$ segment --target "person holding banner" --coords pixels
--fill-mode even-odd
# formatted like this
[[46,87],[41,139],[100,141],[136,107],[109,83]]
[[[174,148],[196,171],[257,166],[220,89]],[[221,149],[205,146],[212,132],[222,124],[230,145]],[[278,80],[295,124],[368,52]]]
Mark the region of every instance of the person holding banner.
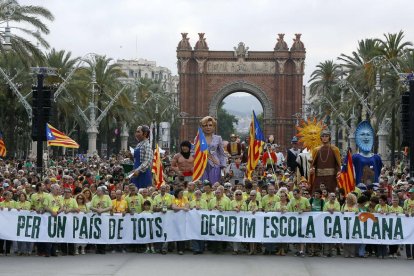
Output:
[[[107,213],[111,211],[112,209],[112,202],[109,196],[105,194],[105,190],[104,186],[101,186],[97,188],[97,190],[96,195],[92,198],[92,202],[90,210],[98,214],[99,215],[103,213]],[[97,251],[96,249],[96,254],[106,254],[105,248],[105,244],[98,244],[96,245]]]
[[[10,211],[11,209],[15,208],[15,202],[16,201],[12,200],[13,193],[10,191],[6,191],[3,193],[4,201],[0,202],[0,211],[3,211],[4,207],[5,208]],[[0,239],[0,255],[3,255],[3,252],[6,256],[10,255],[10,251],[12,243],[12,242],[13,241]],[[5,246],[5,253],[3,250],[4,244]]]
[[215,119],[211,116],[207,116],[200,120],[200,124],[205,137],[206,141],[208,145],[208,162],[201,180],[208,180],[212,183],[220,182],[222,174],[222,169],[226,167],[227,162],[226,157],[224,150],[221,136],[214,134],[216,127],[217,123]]
[[[288,207],[288,211],[291,212],[298,212],[298,214],[300,214],[304,212],[308,212],[312,209],[311,208],[308,198],[302,197],[301,192],[299,189],[295,188],[292,193],[293,194],[293,198],[289,201]],[[299,251],[297,251],[295,255],[301,257],[305,257],[305,252],[304,254],[305,246],[305,245],[306,244],[302,243],[298,245],[299,247]]]
[[[187,198],[183,196],[183,190],[181,189],[177,189],[174,193],[174,198],[171,209],[176,212],[181,211],[185,211],[185,212],[189,211],[189,203]],[[183,255],[183,254],[185,247],[185,241],[178,241],[176,242],[177,250],[179,255]]]
[[[206,200],[202,199],[202,193],[200,190],[196,190],[194,193],[195,200],[194,198],[190,203],[190,209],[201,210],[208,210],[208,205]],[[194,255],[196,255],[203,254],[204,250],[204,240],[192,240],[191,243],[191,247]]]
[[136,131],[135,136],[138,142],[137,146],[134,150],[134,165],[133,176],[130,181],[138,188],[145,188],[152,185],[152,171],[153,152],[149,141],[150,131],[149,127],[145,125],[141,126],[138,126]]
[[[414,217],[414,188],[411,188],[409,191],[409,198],[407,198],[404,202],[403,208],[404,212],[407,217]],[[408,260],[412,260],[414,256],[414,244],[407,244],[405,245],[406,251],[406,255]]]

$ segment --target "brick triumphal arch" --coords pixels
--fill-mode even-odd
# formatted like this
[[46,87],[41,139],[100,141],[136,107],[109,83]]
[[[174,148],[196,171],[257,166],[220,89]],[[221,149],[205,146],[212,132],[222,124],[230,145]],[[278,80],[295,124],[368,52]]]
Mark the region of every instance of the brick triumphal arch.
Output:
[[200,118],[209,115],[216,117],[218,106],[225,97],[235,92],[246,92],[256,97],[262,103],[264,114],[264,132],[266,136],[274,134],[277,142],[287,146],[296,132],[295,127],[296,120],[293,115],[301,112],[304,64],[306,53],[300,34],[296,34],[290,50],[284,39],[284,33],[279,35],[273,51],[251,51],[242,41],[231,51],[210,51],[203,33],[199,33],[199,38],[193,50],[186,33],[182,33],[182,39],[178,45],[177,50],[179,81],[179,92],[180,114],[182,121],[180,136],[181,140],[194,140]]

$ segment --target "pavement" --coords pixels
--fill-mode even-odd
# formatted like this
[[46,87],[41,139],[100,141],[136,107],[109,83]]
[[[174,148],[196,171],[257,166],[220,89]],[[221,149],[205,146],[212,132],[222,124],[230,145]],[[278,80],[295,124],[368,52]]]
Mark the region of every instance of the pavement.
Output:
[[395,259],[360,258],[346,259],[341,256],[330,258],[319,257],[269,256],[257,255],[253,256],[243,255],[234,256],[229,253],[219,255],[207,253],[202,255],[193,255],[190,251],[181,256],[175,253],[170,253],[166,255],[155,254],[119,253],[102,255],[90,254],[75,256],[62,256],[49,258],[33,256],[0,256],[0,275],[66,275],[114,275],[118,276],[139,275],[159,275],[198,276],[207,275],[211,276],[236,275],[264,276],[268,275],[299,276],[333,276],[345,275],[349,276],[370,275],[412,275],[414,268],[414,260],[407,260],[402,257]]

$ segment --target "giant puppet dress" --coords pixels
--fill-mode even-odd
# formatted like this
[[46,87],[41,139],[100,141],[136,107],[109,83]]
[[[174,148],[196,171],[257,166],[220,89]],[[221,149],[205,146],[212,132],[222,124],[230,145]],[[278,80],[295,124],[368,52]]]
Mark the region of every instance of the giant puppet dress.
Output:
[[379,183],[379,177],[383,164],[380,156],[376,154],[371,153],[374,141],[374,131],[371,125],[368,121],[363,121],[358,125],[356,129],[355,134],[356,143],[360,153],[353,154],[352,159],[354,167],[356,184],[362,183],[366,184],[368,179],[373,183]]
[[337,174],[341,169],[341,158],[339,149],[333,145],[330,144],[317,147],[312,151],[312,165],[315,169],[315,173],[312,185],[312,194],[315,190],[320,189],[320,184],[324,182],[326,189],[327,187],[328,192],[336,192],[337,182]]
[[152,163],[153,153],[148,139],[145,139],[137,144],[136,148],[134,150],[134,165],[133,169],[139,169],[140,173],[135,177],[131,177],[131,181],[138,189],[147,187],[152,185],[152,172],[151,174],[152,167]]
[[207,180],[213,184],[221,180],[221,169],[226,167],[227,163],[226,156],[223,148],[221,136],[216,135],[212,135],[212,139],[208,147],[208,160],[206,168],[202,177],[201,178],[202,181]]

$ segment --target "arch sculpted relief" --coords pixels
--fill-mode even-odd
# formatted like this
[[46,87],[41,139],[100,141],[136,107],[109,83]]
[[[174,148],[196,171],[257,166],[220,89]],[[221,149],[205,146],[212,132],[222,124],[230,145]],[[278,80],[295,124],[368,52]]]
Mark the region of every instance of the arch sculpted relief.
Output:
[[242,60],[237,61],[207,61],[207,73],[214,74],[276,74],[276,65],[274,61],[249,61],[249,62]]

